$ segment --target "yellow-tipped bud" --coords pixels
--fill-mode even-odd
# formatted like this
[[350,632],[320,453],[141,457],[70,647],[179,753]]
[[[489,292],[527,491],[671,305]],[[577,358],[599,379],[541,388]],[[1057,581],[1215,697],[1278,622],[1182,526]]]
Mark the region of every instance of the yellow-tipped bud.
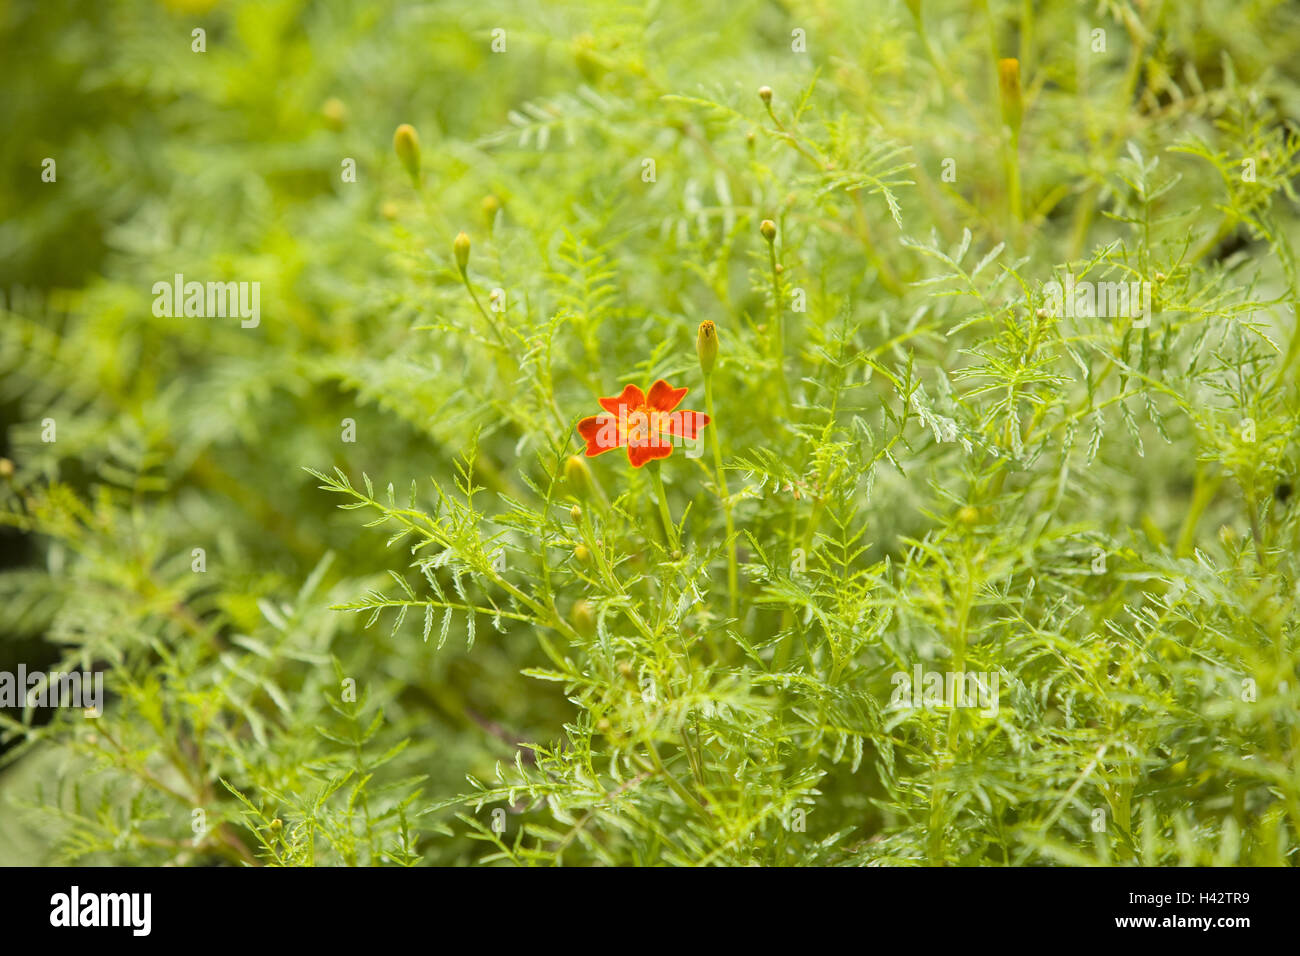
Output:
[[573,522],[577,523],[581,520],[582,514],[581,508],[577,505],[574,505],[571,509],[570,514]]
[[0,478],[7,479],[12,477],[15,472],[15,466],[13,461],[7,458],[0,458]]
[[499,198],[493,194],[489,194],[482,199],[481,205],[482,211],[487,228],[491,231],[494,227],[497,214],[501,208],[501,202]]
[[569,487],[570,493],[581,499],[588,497],[592,488],[592,476],[587,462],[581,456],[573,455],[566,459],[564,466],[564,475]]
[[418,135],[415,129],[409,124],[401,124],[395,131],[393,142],[394,149],[401,163],[414,183],[418,186],[420,175],[420,148]]
[[594,607],[587,600],[579,600],[572,606],[571,617],[574,628],[584,637],[591,637],[596,632],[596,617]]
[[718,338],[714,322],[710,320],[704,320],[699,325],[697,335],[697,352],[702,372],[706,376],[712,373],[718,353]]
[[759,88],[758,93],[764,104],[770,105],[772,99],[773,93],[772,89],[766,85]]
[[456,237],[453,244],[453,248],[456,262],[459,269],[462,274],[466,272],[468,263],[471,245],[470,237],[464,232],[460,231]]
[[278,833],[283,827],[282,821],[278,818],[274,818],[269,825],[269,829],[274,833]]
[[322,114],[329,126],[335,130],[342,129],[348,118],[348,112],[346,106],[340,99],[331,97],[322,106]]
[[575,547],[573,554],[575,558],[582,564],[586,564],[590,562],[591,558],[591,552],[585,545],[580,544]]
[[575,62],[584,79],[589,83],[595,84],[610,67],[610,63],[599,53],[595,39],[589,34],[585,33],[575,37],[572,46]]
[[764,219],[760,225],[760,232],[764,239],[769,243],[773,243],[776,237],[777,231],[775,223],[769,219]]
[[1023,104],[1019,61],[1015,58],[999,59],[999,83],[1003,122],[1015,133],[1019,132],[1023,116]]
[[979,514],[977,509],[968,505],[961,508],[958,513],[958,517],[961,522],[966,525],[973,525],[977,523],[979,519]]

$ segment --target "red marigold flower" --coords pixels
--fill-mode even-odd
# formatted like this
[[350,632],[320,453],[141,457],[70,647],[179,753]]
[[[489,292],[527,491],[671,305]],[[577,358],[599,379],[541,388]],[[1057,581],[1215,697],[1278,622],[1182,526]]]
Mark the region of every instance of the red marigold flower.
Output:
[[648,395],[635,385],[627,384],[619,396],[599,398],[599,404],[608,414],[585,418],[578,423],[577,430],[586,443],[586,456],[593,457],[619,447],[626,447],[629,462],[637,469],[650,460],[667,458],[676,440],[695,440],[700,429],[710,423],[709,415],[697,411],[676,409],[689,388],[674,388],[661,378],[650,387]]

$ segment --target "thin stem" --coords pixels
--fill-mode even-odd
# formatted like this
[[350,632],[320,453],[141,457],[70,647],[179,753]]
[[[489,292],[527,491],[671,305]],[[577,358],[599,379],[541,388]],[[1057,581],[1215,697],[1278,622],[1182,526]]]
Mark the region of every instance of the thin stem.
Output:
[[1011,132],[1006,150],[1006,158],[1008,189],[1008,213],[1013,232],[1018,237],[1023,218],[1022,209],[1020,163],[1019,158],[1020,148],[1020,139],[1019,130]]
[[729,616],[733,619],[738,618],[738,565],[732,504],[725,474],[713,400],[712,373],[704,375],[705,386],[706,410],[711,423],[710,434],[715,464],[719,497],[723,505],[726,528],[728,563]]
[[778,267],[774,241],[768,240],[773,290],[773,305],[774,349],[777,366],[777,376],[780,384],[782,397],[787,417],[790,416],[792,408],[788,385],[785,374],[784,332],[783,325],[781,296]]
[[652,480],[655,486],[661,518],[663,522],[670,551],[676,551],[679,547],[676,528],[672,520],[661,476],[659,470],[659,461],[650,461],[650,469]]
[[462,281],[470,295],[472,300],[483,319],[495,335],[500,346],[504,352],[509,353],[509,347],[500,328],[498,323],[491,318],[483,307],[468,277],[467,270],[460,270]]

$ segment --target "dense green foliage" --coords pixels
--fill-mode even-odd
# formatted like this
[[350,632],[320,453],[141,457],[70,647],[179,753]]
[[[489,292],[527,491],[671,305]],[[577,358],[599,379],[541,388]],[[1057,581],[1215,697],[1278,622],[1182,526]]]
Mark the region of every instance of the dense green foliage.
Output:
[[[1297,446],[1296,196],[1300,16],[1282,1],[1106,0],[1096,4],[986,2],[451,3],[13,0],[0,6],[4,188],[0,193],[0,451],[17,465],[0,483],[0,668],[102,669],[108,697],[97,719],[72,708],[0,709],[0,862],[376,864],[748,864],[1291,863],[1300,840]],[[717,323],[704,446],[635,470],[620,451],[566,466],[583,449],[574,425],[627,383],[690,386],[684,407],[707,407],[695,335],[703,319]],[[261,320],[159,314],[154,283],[259,282]],[[996,709],[897,698],[898,676],[996,674]],[[1054,307],[1050,282],[1149,287],[1151,316]],[[401,123],[419,133],[416,177],[393,149]],[[452,245],[461,230],[471,240],[463,275]]]

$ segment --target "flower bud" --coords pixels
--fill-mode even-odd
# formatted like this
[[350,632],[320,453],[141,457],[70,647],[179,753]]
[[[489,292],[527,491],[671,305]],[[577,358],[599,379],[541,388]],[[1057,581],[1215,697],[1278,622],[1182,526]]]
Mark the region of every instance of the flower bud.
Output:
[[575,547],[573,554],[575,558],[582,564],[586,564],[590,562],[591,558],[591,552],[585,545],[580,544]]
[[566,459],[564,466],[564,475],[569,487],[570,493],[581,499],[585,499],[590,493],[592,486],[590,469],[585,460],[578,456],[574,455]]
[[697,352],[702,372],[706,377],[712,373],[718,353],[718,339],[714,322],[710,320],[704,320],[699,325],[697,335]]
[[764,219],[760,225],[760,232],[764,239],[769,243],[773,243],[777,233],[776,225],[771,219]]
[[501,201],[495,194],[489,194],[482,199],[481,204],[482,211],[488,230],[491,231],[495,224],[496,216],[501,207]]
[[570,513],[572,521],[576,523],[580,522],[582,515],[581,509],[578,505],[574,505],[571,509]]
[[587,32],[576,37],[571,45],[576,65],[586,82],[595,85],[606,71],[610,68],[610,64],[599,53],[595,39]]
[[594,609],[588,600],[579,600],[572,606],[571,615],[573,626],[581,636],[590,637],[596,632],[596,618]]
[[471,243],[470,239],[466,233],[461,230],[456,237],[453,244],[455,259],[459,270],[463,276],[466,272],[469,258]]
[[770,105],[772,99],[773,93],[772,89],[767,86],[763,86],[758,89],[758,94],[765,104]]
[[283,827],[282,821],[278,818],[276,818],[271,821],[268,828],[274,833],[278,833]]
[[0,458],[0,478],[5,479],[11,478],[15,472],[15,466],[13,461],[7,458]]
[[979,519],[979,514],[977,509],[969,505],[961,508],[958,513],[958,517],[961,522],[966,525],[973,525],[977,523]]
[[1019,133],[1023,116],[1023,105],[1019,61],[1015,58],[999,59],[999,83],[1003,121],[1015,135]]
[[340,99],[331,97],[322,106],[321,112],[327,123],[332,129],[339,130],[343,128],[348,118],[348,112],[346,106]]
[[395,131],[393,142],[394,149],[401,163],[411,178],[413,183],[418,186],[420,174],[420,150],[418,134],[410,124],[401,124]]

